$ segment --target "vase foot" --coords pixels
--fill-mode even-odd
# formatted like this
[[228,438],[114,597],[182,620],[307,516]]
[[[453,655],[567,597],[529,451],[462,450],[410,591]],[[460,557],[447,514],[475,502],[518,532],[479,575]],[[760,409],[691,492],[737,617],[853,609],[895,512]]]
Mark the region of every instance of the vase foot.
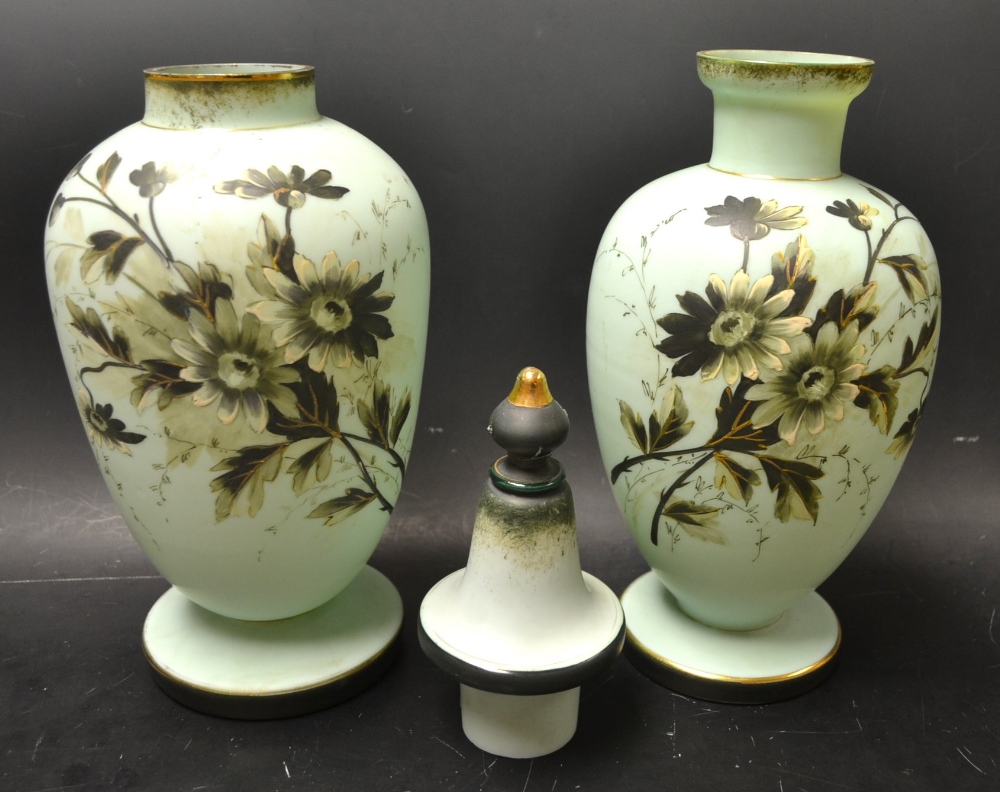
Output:
[[387,670],[394,657],[402,625],[403,605],[397,590],[385,576],[366,565],[351,584],[331,601],[305,614],[282,620],[258,622],[224,618],[197,605],[172,587],[151,608],[143,628],[143,648],[159,686],[174,699],[191,708],[212,715],[243,719],[268,719],[295,716],[323,709],[352,697],[375,682]]
[[683,694],[716,702],[743,704],[762,704],[788,699],[812,689],[831,673],[841,642],[840,624],[831,607],[815,591],[771,625],[753,631],[731,631],[705,626],[681,612],[674,597],[651,571],[632,582],[621,597],[627,625],[625,654],[635,667],[658,683]]

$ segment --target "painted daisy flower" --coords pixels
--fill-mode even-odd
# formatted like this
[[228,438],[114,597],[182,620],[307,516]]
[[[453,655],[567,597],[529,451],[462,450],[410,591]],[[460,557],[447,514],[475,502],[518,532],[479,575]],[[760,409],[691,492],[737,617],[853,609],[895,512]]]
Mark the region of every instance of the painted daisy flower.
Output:
[[851,226],[859,230],[866,231],[870,230],[873,226],[871,217],[879,215],[879,210],[864,202],[857,204],[850,198],[845,202],[835,200],[831,206],[826,207],[826,211],[832,215],[848,219]]
[[130,174],[129,179],[131,183],[139,188],[140,196],[146,198],[161,194],[168,184],[177,180],[178,175],[169,165],[157,168],[154,161],[146,162],[140,169],[133,170]]
[[251,199],[272,195],[277,203],[285,208],[296,209],[304,205],[308,194],[319,198],[338,199],[350,191],[346,188],[327,184],[332,178],[331,172],[324,169],[318,170],[306,179],[304,168],[294,164],[287,174],[274,166],[269,167],[266,174],[256,169],[247,170],[244,175],[247,179],[223,181],[215,185],[215,192],[222,194],[233,194],[244,199]]
[[773,229],[795,229],[806,225],[808,219],[796,216],[803,210],[803,206],[792,206],[779,209],[777,200],[762,201],[755,197],[748,197],[741,201],[733,196],[728,196],[722,205],[711,206],[705,209],[709,216],[705,221],[706,225],[719,227],[728,226],[733,237],[748,242],[763,238]]
[[298,373],[286,366],[281,352],[260,336],[260,323],[256,316],[246,313],[239,322],[229,300],[218,299],[216,303],[214,323],[202,313],[191,311],[189,319],[189,332],[193,341],[178,339],[172,340],[172,349],[187,362],[180,372],[181,379],[201,385],[192,395],[193,404],[200,407],[218,403],[218,419],[224,424],[233,424],[241,410],[250,426],[258,433],[265,430],[268,419],[267,402],[271,402],[283,413],[294,414],[295,398],[291,390],[282,386],[298,380]]
[[97,447],[105,446],[111,450],[117,450],[131,457],[131,452],[127,445],[141,443],[147,436],[127,431],[124,423],[119,419],[113,417],[113,406],[109,404],[102,404],[94,403],[86,391],[82,390],[78,394],[78,402],[84,421],[84,425],[88,435]]
[[751,284],[749,276],[740,270],[728,285],[717,275],[713,274],[706,290],[708,301],[691,291],[677,297],[684,313],[671,313],[656,321],[670,336],[656,345],[656,349],[671,358],[679,358],[672,368],[673,376],[689,376],[701,369],[702,381],[714,379],[721,373],[728,384],[734,385],[742,375],[757,380],[762,368],[780,370],[784,366],[781,357],[791,351],[789,340],[800,334],[813,320],[799,316],[782,316],[796,295],[793,289],[786,289],[769,296],[774,280],[773,275],[768,275]]
[[761,375],[763,382],[750,387],[745,394],[748,400],[762,402],[754,409],[753,422],[756,427],[767,426],[778,420],[778,435],[789,444],[794,444],[803,426],[812,436],[824,431],[827,421],[843,420],[846,405],[852,403],[859,393],[859,387],[853,382],[864,374],[864,364],[859,362],[866,348],[858,342],[859,330],[856,322],[852,322],[841,332],[836,322],[830,321],[821,327],[814,341],[807,333],[800,336],[793,351],[785,358],[783,369]]
[[336,254],[331,252],[318,264],[297,255],[294,264],[297,283],[276,269],[264,268],[263,273],[276,298],[259,302],[249,308],[264,323],[276,325],[273,332],[274,343],[284,348],[284,362],[293,363],[308,355],[308,365],[315,371],[321,371],[330,363],[342,369],[378,355],[377,339],[385,340],[394,337],[390,322],[381,314],[391,306],[395,295],[379,290],[384,273],[361,275],[359,261],[353,260],[342,266]]

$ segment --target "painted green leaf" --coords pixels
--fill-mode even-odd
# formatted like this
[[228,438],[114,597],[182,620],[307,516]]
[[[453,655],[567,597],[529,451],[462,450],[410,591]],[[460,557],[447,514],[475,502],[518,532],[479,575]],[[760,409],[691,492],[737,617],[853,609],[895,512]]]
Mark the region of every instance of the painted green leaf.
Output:
[[141,412],[155,401],[158,408],[163,411],[177,397],[194,392],[201,387],[201,383],[184,380],[181,376],[182,366],[166,360],[149,359],[141,361],[144,372],[131,378],[134,386],[131,396],[131,403]]
[[716,409],[717,428],[706,446],[716,450],[741,451],[761,451],[780,441],[776,425],[754,427],[751,416],[756,403],[748,401],[745,395],[748,389],[755,383],[744,376],[735,391],[727,387],[723,393],[719,405]]
[[370,403],[363,399],[359,399],[356,404],[358,416],[370,439],[377,444],[383,447],[389,447],[390,443],[389,434],[389,429],[391,418],[391,392],[380,380],[375,380]]
[[411,407],[411,395],[409,390],[407,389],[394,408],[390,427],[389,438],[394,447],[398,441],[403,428],[409,415]]
[[768,292],[768,298],[788,289],[793,289],[794,295],[787,308],[782,312],[782,316],[801,315],[811,298],[815,288],[816,280],[812,275],[812,267],[815,257],[813,250],[809,247],[805,236],[800,234],[796,240],[788,245],[784,253],[778,252],[772,258],[772,285]]
[[921,405],[910,412],[906,420],[897,432],[889,446],[886,450],[886,453],[893,454],[896,459],[900,459],[910,447],[914,441],[916,431],[922,416],[923,403]]
[[369,491],[357,488],[349,488],[344,495],[325,502],[312,511],[308,516],[312,518],[324,518],[327,525],[333,525],[338,523],[361,510],[376,499],[376,495]]
[[329,437],[333,433],[338,432],[339,404],[336,387],[333,381],[322,372],[313,371],[304,360],[295,366],[300,375],[300,381],[284,385],[292,390],[296,397],[298,414],[295,418],[285,415],[269,403],[269,420],[266,428],[271,433],[285,436],[289,441],[294,442],[309,438]]
[[835,321],[842,331],[852,322],[857,322],[859,331],[863,330],[873,322],[878,314],[879,306],[874,304],[877,284],[873,282],[866,285],[860,284],[847,291],[837,290],[829,299],[825,306],[820,308],[812,325],[805,331],[815,340],[821,327],[829,321]]
[[619,400],[620,416],[621,423],[630,442],[637,447],[640,451],[644,453],[648,452],[648,440],[645,426],[638,413],[631,408],[624,400]]
[[892,207],[893,205],[889,199],[883,194],[877,190],[871,187],[866,185],[866,188],[870,194],[887,205],[887,206]]
[[107,230],[96,232],[88,237],[87,241],[91,246],[81,257],[82,277],[86,280],[95,263],[102,262],[106,282],[110,284],[114,282],[123,269],[128,258],[137,247],[145,243],[141,237],[127,237],[116,231]]
[[67,297],[66,304],[71,316],[70,326],[77,330],[83,336],[93,341],[109,356],[125,363],[133,363],[129,341],[122,331],[118,327],[109,332],[101,317],[94,308],[89,308],[85,311]]
[[233,291],[229,284],[222,281],[218,268],[209,262],[200,262],[197,271],[182,262],[173,262],[173,266],[184,281],[187,291],[161,292],[159,296],[160,302],[168,311],[182,319],[187,319],[192,308],[199,311],[210,319],[214,319],[215,304],[217,299],[232,299]]
[[404,391],[403,395],[398,401],[393,399],[392,389],[376,377],[372,389],[371,400],[359,399],[356,404],[359,419],[364,427],[369,438],[378,445],[387,449],[395,446],[409,414],[411,406],[411,396],[408,389]]
[[922,326],[915,342],[909,337],[905,340],[902,358],[896,374],[897,378],[919,367],[926,357],[933,349],[936,343],[938,326],[938,310],[936,309],[929,322]]
[[928,266],[920,256],[913,254],[893,256],[878,259],[879,263],[889,265],[897,277],[904,291],[912,303],[928,298],[929,286],[924,273]]
[[244,448],[235,456],[227,458],[212,468],[213,471],[227,471],[211,481],[211,490],[217,493],[215,512],[216,521],[220,521],[232,515],[236,500],[243,492],[247,493],[248,513],[253,517],[264,503],[264,484],[275,480],[280,470],[282,458],[288,442],[269,446],[251,446]]
[[719,508],[694,503],[689,501],[682,500],[672,502],[663,511],[663,516],[676,522],[689,535],[700,540],[716,544],[723,545],[727,543],[725,536],[713,523],[715,516],[720,512]]
[[309,194],[320,198],[329,199],[339,199],[349,192],[348,188],[337,186],[323,186],[310,189]]
[[300,495],[306,488],[310,472],[314,472],[316,482],[325,481],[332,467],[332,456],[331,452],[332,440],[327,440],[301,454],[289,467],[289,473],[293,473],[293,490]]
[[100,185],[100,191],[106,194],[110,182],[122,160],[116,151],[103,163],[97,168],[97,178]]
[[658,409],[653,410],[649,419],[649,451],[663,450],[675,444],[690,432],[694,422],[688,420],[688,410],[681,391],[676,387],[671,387],[664,396]]
[[782,522],[787,522],[792,518],[809,519],[815,524],[818,517],[819,503],[822,494],[813,481],[825,475],[821,468],[801,461],[758,455],[758,459],[761,463],[770,490],[776,494],[775,516]]
[[298,283],[298,275],[294,267],[294,263],[296,252],[295,240],[291,234],[286,234],[281,239],[274,251],[272,255],[272,260],[275,268],[295,283]]
[[716,469],[714,481],[716,488],[728,492],[731,497],[741,499],[748,505],[753,493],[753,487],[760,484],[760,478],[756,472],[745,467],[730,457],[719,453],[715,453]]
[[866,373],[855,382],[860,391],[854,401],[854,405],[868,410],[871,421],[883,434],[887,434],[893,422],[898,404],[897,393],[900,387],[899,382],[894,379],[895,371],[891,366],[886,365],[875,371]]
[[64,195],[60,192],[56,197],[50,209],[48,220],[48,227],[52,227],[55,223],[60,212],[67,200]]

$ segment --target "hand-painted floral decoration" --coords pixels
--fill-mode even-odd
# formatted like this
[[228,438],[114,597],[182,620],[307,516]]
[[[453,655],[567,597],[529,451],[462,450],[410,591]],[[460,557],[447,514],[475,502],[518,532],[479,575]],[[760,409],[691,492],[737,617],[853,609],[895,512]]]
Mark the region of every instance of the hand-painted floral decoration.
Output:
[[[411,441],[409,390],[396,390],[378,375],[384,343],[394,337],[391,310],[395,296],[385,288],[384,249],[375,253],[371,270],[354,258],[344,263],[330,250],[317,263],[298,252],[292,231],[294,211],[302,208],[308,196],[336,201],[350,191],[330,184],[331,171],[318,168],[307,178],[303,167],[245,171],[246,178],[220,182],[214,192],[249,199],[271,196],[285,210],[283,228],[263,214],[258,242],[242,243],[248,255],[242,275],[224,275],[211,260],[191,265],[175,258],[156,221],[157,200],[183,171],[149,160],[128,171],[128,181],[148,203],[145,214],[125,212],[116,197],[129,186],[114,178],[123,161],[116,152],[94,169],[85,157],[67,178],[83,181],[90,194],[58,195],[49,222],[78,201],[106,208],[109,226],[59,246],[71,251],[85,281],[131,282],[139,291],[99,302],[83,292],[64,299],[78,341],[73,350],[78,360],[79,406],[94,447],[127,455],[154,432],[165,440],[171,456],[161,464],[165,484],[172,470],[202,454],[213,459],[216,520],[222,521],[237,513],[255,514],[262,508],[270,482],[287,475],[295,493],[320,492],[319,503],[308,516],[331,525],[372,504],[390,513],[404,473],[403,445]],[[129,428],[104,394],[129,394],[141,425]],[[362,428],[354,433],[340,424],[347,411]],[[388,203],[371,211],[382,220],[392,206]]]
[[[853,410],[867,416],[873,431],[888,437],[885,452],[898,458],[909,448],[923,409],[938,334],[940,293],[924,272],[929,268],[917,252],[887,256],[882,252],[898,224],[914,219],[897,204],[869,187],[870,195],[888,207],[891,217],[876,235],[873,219],[881,217],[878,208],[849,197],[825,208],[864,236],[866,268],[862,283],[832,292],[821,304],[812,300],[818,284],[813,265],[823,253],[812,249],[804,233],[772,255],[771,273],[756,278],[748,273],[750,247],[773,232],[807,227],[802,205],[779,208],[777,202],[731,196],[706,210],[708,226],[725,227],[744,245],[742,261],[731,275],[711,274],[703,296],[690,291],[675,296],[679,311],[658,312],[639,265],[633,264],[622,273],[635,273],[646,297],[651,324],[628,304],[626,314],[643,323],[639,334],[672,363],[642,389],[656,405],[647,415],[620,399],[621,426],[637,454],[627,456],[609,471],[613,485],[624,476],[630,491],[643,491],[653,470],[677,471],[659,493],[650,525],[650,540],[657,545],[665,530],[674,549],[682,534],[719,545],[729,542],[714,518],[726,509],[744,509],[749,522],[759,522],[751,503],[755,490],[765,484],[774,495],[774,516],[783,523],[795,520],[817,521],[825,488],[841,488],[836,500],[852,485],[850,447],[844,443],[836,455],[847,471],[837,483],[825,479],[827,456],[815,452],[816,438],[835,435],[836,428]],[[716,425],[707,442],[684,443],[692,428],[684,392],[724,381],[715,415]],[[875,302],[877,264],[898,280],[901,300],[887,311]],[[924,380],[916,405],[901,405],[900,382],[914,375]],[[918,317],[924,321],[915,337],[906,337],[900,327]],[[895,354],[892,364],[874,365],[875,352]],[[867,509],[872,482],[863,468],[868,495],[859,508]],[[655,229],[640,242],[645,257]],[[712,463],[715,475],[706,480],[700,474]],[[757,553],[767,538],[761,529]],[[685,385],[685,380],[698,374],[696,384]]]

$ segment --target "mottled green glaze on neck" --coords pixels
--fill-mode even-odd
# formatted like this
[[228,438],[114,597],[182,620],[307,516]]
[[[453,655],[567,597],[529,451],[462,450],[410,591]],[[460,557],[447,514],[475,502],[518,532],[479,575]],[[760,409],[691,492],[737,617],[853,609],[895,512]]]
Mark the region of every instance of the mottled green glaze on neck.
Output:
[[713,92],[715,103],[713,151],[709,166],[723,171],[764,178],[789,179],[831,179],[840,175],[840,153],[848,106],[870,81],[874,65],[872,61],[855,57],[809,53],[750,50],[716,50],[698,53],[698,70],[700,78]]
[[313,67],[270,64],[208,64],[193,66],[180,66],[150,69],[145,72],[146,107],[143,122],[147,125],[166,129],[189,130],[204,128],[239,129],[271,128],[314,121],[320,117],[316,107]]

